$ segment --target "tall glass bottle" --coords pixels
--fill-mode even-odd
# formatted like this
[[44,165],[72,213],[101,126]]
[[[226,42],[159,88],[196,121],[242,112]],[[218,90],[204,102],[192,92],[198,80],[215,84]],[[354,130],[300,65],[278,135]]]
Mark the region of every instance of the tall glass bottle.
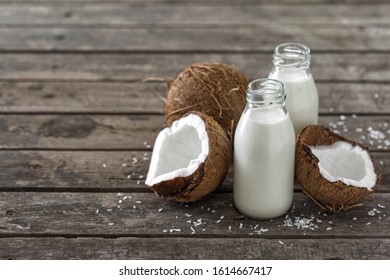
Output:
[[286,98],[283,84],[279,81],[270,79],[258,79],[249,83],[246,94],[247,104],[237,126],[234,141],[234,199],[237,209],[249,217],[260,219],[270,219],[284,214],[289,208],[292,202],[293,194],[295,147],[295,132],[289,114],[284,106]]
[[310,49],[304,45],[296,43],[286,43],[277,46],[274,51],[273,58],[273,66],[268,78],[276,79],[284,83],[287,98],[286,101],[286,106],[291,118],[295,129],[295,133],[299,134],[302,129],[309,125],[318,123],[318,111],[319,101],[317,89],[310,69]]

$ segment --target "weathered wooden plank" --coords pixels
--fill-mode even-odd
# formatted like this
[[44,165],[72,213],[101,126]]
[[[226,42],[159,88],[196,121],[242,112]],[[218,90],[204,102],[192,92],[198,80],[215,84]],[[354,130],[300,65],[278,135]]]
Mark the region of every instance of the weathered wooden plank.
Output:
[[374,83],[363,84],[361,83],[324,83],[318,82],[316,83],[319,94],[320,104],[319,113],[326,113],[350,114],[369,113],[384,113],[388,114],[390,109],[390,86],[386,84]]
[[288,41],[300,42],[309,46],[314,51],[338,51],[342,50],[355,51],[388,51],[390,43],[390,26],[357,26],[335,25],[328,26],[321,24],[284,25],[280,23],[275,24],[261,24],[255,27],[243,27],[233,28],[229,27],[197,28],[163,28],[159,27],[127,29],[63,28],[38,28],[34,29],[28,28],[0,28],[0,51],[102,51],[186,51],[193,52],[197,51],[212,52],[220,51],[241,52],[272,51],[277,44]]
[[[140,80],[149,77],[172,78],[185,67],[193,63],[201,61],[218,62],[233,64],[244,71],[252,79],[267,76],[271,68],[272,53],[266,54],[202,54],[198,53],[190,54],[69,54],[0,54],[0,76],[2,80],[86,80],[92,81],[103,80],[128,81]],[[313,53],[312,60],[312,70],[316,80],[353,81],[381,81],[388,82],[390,78],[390,64],[389,55],[385,53],[368,53],[364,54],[352,53]]]
[[[150,162],[151,152],[95,151],[0,151],[0,171],[0,190],[15,191],[25,190],[34,191],[44,190],[59,191],[113,191],[124,192],[129,191],[150,192],[144,184]],[[373,159],[376,168],[382,171],[382,180],[376,192],[390,192],[390,168],[390,158],[388,153],[372,153]],[[233,180],[233,169],[232,165],[227,176],[217,192],[232,192]],[[295,189],[300,190],[299,184],[295,184]]]
[[[390,194],[374,194],[361,206],[333,215],[324,215],[317,206],[311,200],[301,193],[294,193],[294,204],[286,215],[271,221],[261,221],[248,219],[235,209],[232,194],[213,194],[199,202],[188,204],[180,204],[166,201],[150,193],[72,193],[4,192],[0,195],[0,213],[6,213],[0,216],[0,237],[54,236],[75,237],[111,237],[172,236],[241,237],[254,235],[269,238],[301,238],[314,236],[318,237],[359,238],[390,238],[390,234],[388,230],[390,223]],[[310,224],[306,222],[312,220]]]
[[181,6],[130,6],[125,3],[93,4],[86,6],[77,7],[71,5],[67,7],[59,6],[54,4],[36,5],[30,7],[10,5],[4,5],[0,10],[0,25],[31,25],[35,24],[44,25],[58,24],[63,25],[139,25],[144,24],[149,25],[153,24],[166,25],[181,25],[228,24],[232,25],[241,24],[255,24],[275,22],[280,23],[296,23],[353,24],[357,25],[366,24],[386,24],[390,23],[388,15],[390,11],[390,5],[376,5],[366,4],[354,9],[349,5],[334,4],[320,5],[251,5],[229,6],[192,6],[190,10],[187,5]]
[[157,134],[164,126],[163,116],[139,115],[119,116],[93,115],[4,115],[0,117],[0,131],[4,131],[0,137],[0,148],[14,148],[29,147],[55,149],[59,148],[88,149],[100,148],[107,149],[114,149],[120,146],[122,150],[131,147],[136,147],[139,149],[148,149],[148,143],[153,143]]
[[[154,142],[158,132],[164,128],[164,119],[162,115],[86,115],[70,114],[52,115],[48,114],[40,115],[6,114],[0,116],[0,149],[61,149],[94,150],[98,149],[111,150],[131,150],[138,149],[149,150]],[[331,115],[329,116],[320,116],[319,122],[346,136],[364,144],[373,150],[389,150],[389,116],[343,116]]]
[[[165,83],[114,83],[76,82],[72,83],[54,82],[0,82],[0,113],[163,113],[165,104],[166,88]],[[390,114],[390,85],[381,83],[327,83],[317,82],[320,99],[320,113],[348,114],[352,113]]]
[[[69,6],[71,4],[83,5],[83,4],[87,5],[92,3],[105,4],[103,3],[111,4],[126,3],[129,5],[145,6],[162,5],[191,5],[247,5],[270,4],[268,0],[240,0],[239,2],[232,0],[161,0],[147,0],[149,1],[141,0],[69,0],[65,1],[57,0],[0,0],[0,3],[5,4],[31,5],[34,4],[53,4]],[[388,4],[387,0],[274,0],[270,3],[276,5],[281,4],[292,4],[296,5],[305,4],[311,4],[315,5],[322,4]]]
[[144,184],[151,157],[151,152],[130,152],[72,151],[0,151],[0,168],[1,172],[0,177],[0,189],[24,189],[31,190],[44,188],[53,190],[58,189],[74,191],[92,190],[97,191],[101,190],[110,191],[127,191],[131,190],[140,191],[147,191],[147,187]]
[[[31,112],[54,113],[58,112],[69,113],[163,113],[165,104],[164,99],[166,95],[166,85],[162,83],[81,83],[77,82],[73,83],[39,82],[0,82],[0,113],[16,112],[21,113]],[[368,92],[382,92],[381,87],[376,87]],[[382,109],[371,107],[372,111],[382,111]],[[364,96],[363,99],[367,99],[368,104],[372,98]],[[372,104],[376,107],[379,105]]]
[[383,259],[387,261],[390,257],[390,239],[282,239],[244,238],[133,238],[117,238],[113,239],[101,238],[63,238],[59,237],[51,238],[0,238],[0,259],[32,260],[63,259],[101,259],[105,260],[112,259],[116,260],[121,259],[125,260],[132,259],[163,260],[216,259],[221,260],[254,259],[284,259],[289,260],[298,259],[341,259],[364,260]]

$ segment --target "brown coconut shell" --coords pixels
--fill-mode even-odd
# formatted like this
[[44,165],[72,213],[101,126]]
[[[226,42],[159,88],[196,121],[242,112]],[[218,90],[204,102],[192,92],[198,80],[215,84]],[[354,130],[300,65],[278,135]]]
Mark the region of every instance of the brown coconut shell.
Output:
[[213,117],[231,137],[245,107],[246,103],[246,89],[248,80],[243,73],[233,66],[219,63],[195,63],[179,73],[173,81],[168,84],[168,92],[165,113],[166,122],[169,127],[174,121],[180,118],[189,111],[198,111]]
[[[368,148],[356,142],[341,136],[322,126],[318,125],[311,125],[302,130],[297,139],[296,148],[295,176],[305,194],[311,198],[315,203],[325,210],[333,212],[337,212],[341,210],[346,210],[356,206],[361,206],[360,202],[372,193],[374,188],[370,189],[359,187],[349,186],[340,181],[330,182],[321,175],[318,165],[319,160],[312,152],[309,146],[330,145],[338,141],[345,141],[355,146],[359,146],[368,152]],[[377,180],[376,185],[380,182],[380,174],[377,173]]]
[[221,185],[227,174],[232,151],[230,142],[224,131],[218,123],[211,117],[199,112],[190,112],[188,113],[196,114],[202,118],[205,123],[206,129],[209,139],[209,154],[205,161],[199,167],[194,173],[186,177],[177,177],[167,181],[163,181],[150,187],[154,191],[161,196],[179,202],[193,202],[198,200],[217,189]]

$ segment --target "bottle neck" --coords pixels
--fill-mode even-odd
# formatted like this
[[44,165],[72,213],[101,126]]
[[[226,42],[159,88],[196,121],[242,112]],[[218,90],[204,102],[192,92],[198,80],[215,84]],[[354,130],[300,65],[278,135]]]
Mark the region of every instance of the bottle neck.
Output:
[[247,108],[273,108],[280,107],[284,106],[286,98],[284,84],[278,80],[268,79],[259,79],[251,81],[248,85],[247,92],[246,91]]
[[277,46],[274,51],[273,58],[273,62],[274,68],[277,68],[279,70],[291,71],[292,70],[307,70],[310,66],[311,58],[310,53],[310,49],[304,45],[296,43],[286,43]]

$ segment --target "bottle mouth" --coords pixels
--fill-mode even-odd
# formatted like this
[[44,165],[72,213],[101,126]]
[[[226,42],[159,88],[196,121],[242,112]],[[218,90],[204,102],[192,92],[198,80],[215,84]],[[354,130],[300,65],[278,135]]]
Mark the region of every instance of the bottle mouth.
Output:
[[251,104],[269,107],[271,106],[284,105],[286,98],[285,92],[285,88],[283,83],[277,80],[271,79],[257,79],[252,81],[248,85],[246,95],[247,103]]
[[307,46],[297,43],[285,43],[277,46],[274,51],[273,58],[273,64],[280,67],[285,68],[305,69],[309,67],[311,58],[310,54],[310,50]]

